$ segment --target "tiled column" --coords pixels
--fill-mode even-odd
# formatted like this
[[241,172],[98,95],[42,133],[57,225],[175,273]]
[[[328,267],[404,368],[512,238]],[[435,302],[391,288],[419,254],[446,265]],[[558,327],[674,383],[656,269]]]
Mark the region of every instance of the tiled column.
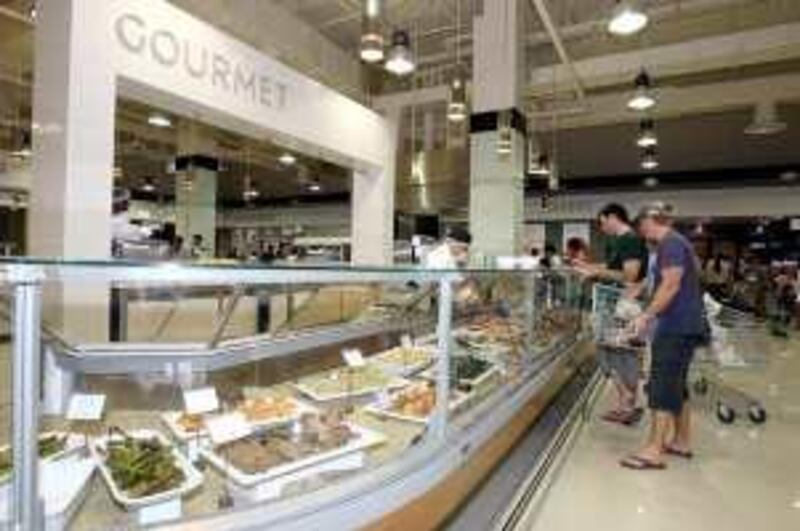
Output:
[[[29,255],[98,260],[109,259],[111,251],[111,206],[113,175],[115,84],[111,47],[108,42],[107,3],[94,0],[52,0],[38,3],[35,37],[35,78],[33,108],[34,172],[31,189],[28,242]],[[49,286],[46,295],[46,319],[64,330],[72,341],[105,340],[108,332],[108,288],[94,283],[61,285]]]
[[176,187],[176,234],[182,237],[186,250],[191,246],[193,235],[200,234],[203,238],[203,243],[213,256],[216,248],[216,214],[218,163],[216,156],[217,148],[216,143],[206,131],[197,125],[182,125],[179,130],[178,140],[179,154],[176,163],[177,174]]
[[[524,179],[525,121],[520,111],[524,61],[523,46],[523,0],[505,0],[501,2],[484,2],[483,12],[474,19],[473,111],[470,127],[471,158],[470,227],[473,238],[472,254],[476,259],[516,254],[520,253],[524,208]],[[512,150],[510,154],[501,154],[497,151],[499,118],[504,115],[510,118]]]

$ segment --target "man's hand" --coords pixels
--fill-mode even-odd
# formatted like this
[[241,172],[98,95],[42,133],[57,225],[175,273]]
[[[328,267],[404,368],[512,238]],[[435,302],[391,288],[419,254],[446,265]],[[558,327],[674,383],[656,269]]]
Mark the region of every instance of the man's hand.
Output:
[[585,278],[593,278],[599,276],[602,269],[602,266],[585,262],[580,262],[576,261],[574,265],[575,270],[582,276]]
[[644,337],[653,318],[651,314],[646,311],[639,316],[632,321],[630,325],[630,328],[633,334],[637,337]]

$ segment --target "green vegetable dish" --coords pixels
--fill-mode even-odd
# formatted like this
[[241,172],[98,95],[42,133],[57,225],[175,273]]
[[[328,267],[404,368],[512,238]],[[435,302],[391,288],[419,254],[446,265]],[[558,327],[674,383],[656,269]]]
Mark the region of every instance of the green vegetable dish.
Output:
[[477,357],[468,355],[469,356],[462,356],[454,357],[451,362],[452,370],[454,375],[457,380],[473,380],[479,377],[485,373],[491,368],[491,364],[487,361]]
[[[45,459],[63,451],[66,447],[67,435],[57,435],[53,434],[40,437],[38,441],[38,451],[40,459]],[[4,478],[12,472],[13,466],[13,453],[10,447],[0,451],[0,478]]]
[[111,440],[104,452],[106,456],[105,464],[109,469],[115,484],[131,498],[138,498],[154,495],[174,489],[180,486],[185,480],[184,472],[177,464],[171,448],[156,438],[141,439],[125,436],[121,439]]

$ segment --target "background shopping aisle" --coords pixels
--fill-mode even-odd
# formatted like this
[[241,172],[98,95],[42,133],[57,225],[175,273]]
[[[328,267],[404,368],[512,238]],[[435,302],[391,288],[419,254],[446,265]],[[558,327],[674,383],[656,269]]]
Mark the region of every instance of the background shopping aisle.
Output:
[[636,429],[621,428],[601,421],[597,416],[609,406],[611,396],[608,389],[603,393],[589,421],[553,481],[551,489],[538,507],[530,507],[521,529],[540,531],[582,531],[586,529],[614,529],[618,531],[706,531],[710,529],[792,531],[800,528],[800,461],[798,454],[800,439],[800,339],[776,343],[770,366],[759,371],[726,374],[727,380],[763,399],[770,417],[766,425],[758,428],[741,419],[735,426],[722,426],[709,411],[699,411],[696,420],[696,459],[690,462],[672,459],[666,472],[635,472],[622,469],[618,464],[619,459],[635,449],[645,433],[646,422]]

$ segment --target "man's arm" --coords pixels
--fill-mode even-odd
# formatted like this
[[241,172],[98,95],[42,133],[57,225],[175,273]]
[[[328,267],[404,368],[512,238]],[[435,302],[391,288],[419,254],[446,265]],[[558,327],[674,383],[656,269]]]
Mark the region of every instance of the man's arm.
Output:
[[612,270],[601,264],[579,264],[576,268],[580,272],[589,277],[601,280],[606,280],[618,282],[626,284],[632,284],[638,282],[641,266],[641,261],[637,259],[631,259],[624,262],[622,271]]
[[636,333],[640,335],[647,329],[649,323],[661,313],[669,306],[680,289],[681,281],[684,272],[682,267],[675,266],[671,266],[663,269],[661,273],[662,279],[648,307],[642,315],[634,321],[633,326]]

